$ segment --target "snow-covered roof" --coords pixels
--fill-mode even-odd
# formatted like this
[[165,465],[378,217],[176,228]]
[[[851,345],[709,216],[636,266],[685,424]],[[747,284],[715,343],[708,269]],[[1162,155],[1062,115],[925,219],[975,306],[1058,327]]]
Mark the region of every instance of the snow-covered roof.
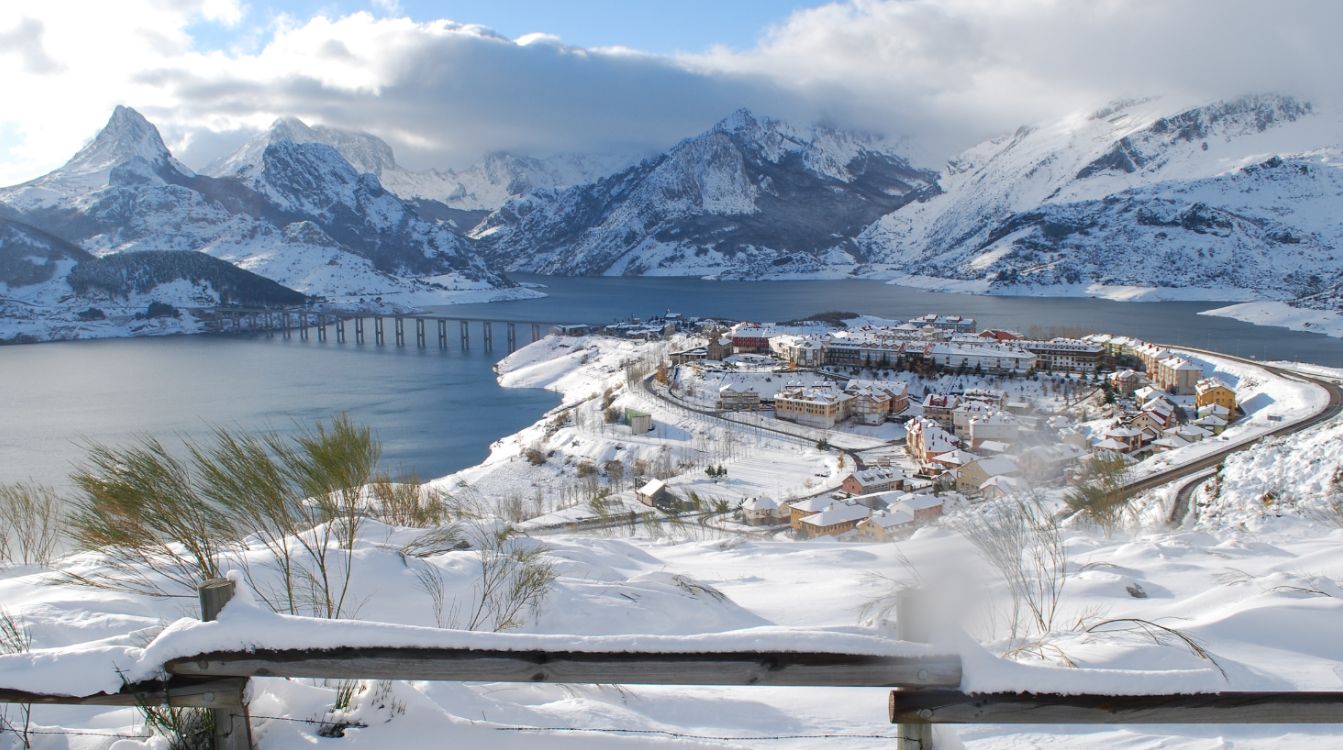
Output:
[[943,506],[943,500],[935,495],[908,493],[905,493],[891,508],[904,507],[912,511],[928,509]]
[[892,508],[887,510],[875,511],[862,523],[871,524],[887,529],[912,523],[914,519],[913,515],[907,510],[900,508]]
[[949,452],[935,457],[934,461],[950,465],[959,466],[979,459],[978,455],[967,451],[959,450],[954,450]]
[[855,521],[869,517],[872,513],[871,509],[861,505],[853,505],[835,504],[825,510],[813,514],[803,518],[801,522],[810,525],[820,527],[826,527],[843,523]]
[[767,497],[751,497],[742,502],[740,507],[744,510],[749,511],[772,511],[777,509],[779,505],[777,501]]
[[996,488],[1008,494],[1012,494],[1024,489],[1025,486],[1024,481],[1017,477],[1005,475],[996,475],[990,477],[979,485],[979,489],[982,491],[992,488]]
[[820,498],[818,497],[791,503],[790,507],[805,513],[813,513],[822,511],[834,504],[834,501],[827,498]]
[[1128,446],[1120,442],[1110,438],[1106,438],[1096,443],[1093,447],[1097,450],[1103,450],[1124,451],[1128,449]]
[[646,495],[653,495],[665,489],[667,484],[662,480],[658,479],[654,479],[649,481],[639,489],[639,494]]
[[987,476],[991,477],[1015,472],[1018,468],[1016,460],[1010,456],[1002,455],[978,459],[974,465]]

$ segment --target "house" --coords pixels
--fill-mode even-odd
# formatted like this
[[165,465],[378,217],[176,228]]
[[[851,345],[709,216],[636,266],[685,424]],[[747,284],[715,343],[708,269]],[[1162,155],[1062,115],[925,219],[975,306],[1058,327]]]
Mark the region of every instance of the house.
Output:
[[1154,452],[1163,452],[1173,450],[1184,447],[1191,443],[1175,435],[1168,435],[1152,441],[1150,444]]
[[922,417],[917,417],[906,424],[906,447],[911,456],[922,466],[927,465],[934,457],[954,451],[958,440],[935,421]]
[[914,517],[911,512],[905,509],[887,509],[874,512],[867,518],[859,522],[855,528],[860,538],[868,541],[885,542],[900,538],[912,531],[916,526]]
[[957,469],[980,458],[977,454],[971,453],[967,451],[957,449],[950,452],[933,457],[929,463],[939,466],[943,470],[952,470]]
[[979,494],[986,499],[990,500],[1023,495],[1026,491],[1026,483],[1018,477],[1007,475],[998,475],[985,480],[978,488]]
[[852,380],[845,388],[845,393],[851,397],[850,411],[855,421],[862,424],[875,425],[885,422],[891,412],[891,395],[883,389],[868,385],[855,385]]
[[862,505],[850,505],[836,502],[823,510],[803,517],[800,522],[799,529],[803,538],[814,538],[820,536],[837,536],[854,529],[859,522],[869,517],[873,511]]
[[1001,455],[977,459],[961,466],[957,477],[956,486],[959,491],[966,493],[977,493],[982,485],[988,480],[994,477],[1016,474],[1018,470],[1017,460],[1009,456]]
[[1131,369],[1123,369],[1108,375],[1107,378],[1110,385],[1115,392],[1121,396],[1126,397],[1133,395],[1138,386],[1139,380],[1139,376],[1137,372]]
[[881,381],[852,379],[845,384],[845,393],[853,397],[851,411],[856,421],[866,424],[879,424],[889,417],[906,411],[909,405],[908,386],[904,381]]
[[1160,387],[1177,395],[1189,395],[1195,393],[1196,385],[1203,375],[1203,368],[1181,357],[1171,356],[1156,360],[1156,375],[1153,379]]
[[774,410],[776,418],[787,420],[814,427],[830,429],[848,416],[852,397],[847,394],[836,392],[833,388],[804,385],[786,385],[774,396]]
[[1211,403],[1198,408],[1198,417],[1216,416],[1228,423],[1232,420],[1232,412],[1221,404]]
[[971,419],[967,435],[971,449],[977,449],[982,445],[988,443],[1011,443],[1017,441],[1020,433],[1020,423],[1010,415],[1001,412]]
[[961,402],[952,412],[952,431],[959,437],[964,437],[968,435],[971,419],[985,417],[997,411],[995,407],[988,403],[980,401],[966,401]]
[[824,345],[822,339],[817,336],[803,336],[787,334],[770,337],[769,342],[770,351],[777,357],[795,367],[808,368],[820,367],[824,362]]
[[747,387],[738,387],[731,384],[724,384],[719,390],[717,405],[717,409],[724,411],[754,411],[760,408],[760,395],[754,389]]
[[1199,380],[1195,386],[1196,406],[1200,408],[1211,405],[1221,406],[1226,410],[1228,415],[1235,412],[1236,406],[1236,393],[1219,379],[1210,377]]
[[1131,453],[1143,446],[1143,429],[1123,425],[1117,425],[1105,431],[1104,437],[1122,444],[1124,453]]
[[751,497],[742,502],[740,508],[743,521],[752,525],[769,525],[779,523],[781,519],[779,503],[770,498],[762,497]]
[[971,401],[987,403],[997,409],[1004,408],[1007,397],[1006,392],[998,389],[982,388],[970,388],[962,391],[961,398],[965,401]]
[[851,495],[862,495],[896,489],[902,489],[907,476],[903,471],[886,467],[874,467],[855,472],[844,479],[840,486],[841,490]]
[[948,430],[954,429],[953,413],[959,405],[960,401],[957,396],[948,394],[927,393],[922,404],[923,416],[936,422]]
[[929,494],[922,494],[906,493],[898,498],[893,504],[889,506],[887,510],[904,510],[910,513],[916,521],[930,521],[943,515],[944,504],[942,498]]
[[1193,424],[1210,432],[1214,435],[1220,435],[1226,428],[1228,424],[1227,420],[1212,414],[1195,419]]
[[667,490],[666,484],[663,480],[653,479],[646,483],[636,491],[637,499],[643,504],[650,507],[666,508],[673,504],[673,498]]
[[1188,442],[1197,442],[1211,436],[1211,432],[1195,424],[1186,424],[1174,427],[1166,431],[1166,435],[1176,436]]
[[799,530],[803,518],[821,511],[829,507],[834,501],[827,498],[813,498],[794,502],[788,506],[789,522],[791,527],[795,530]]

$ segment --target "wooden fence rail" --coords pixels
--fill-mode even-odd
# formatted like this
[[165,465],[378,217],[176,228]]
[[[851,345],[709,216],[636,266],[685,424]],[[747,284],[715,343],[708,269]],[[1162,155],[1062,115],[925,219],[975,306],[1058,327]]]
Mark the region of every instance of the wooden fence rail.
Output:
[[[1023,694],[968,694],[960,692],[961,664],[956,656],[877,656],[860,654],[763,652],[653,653],[423,648],[339,648],[238,651],[205,653],[171,661],[164,667],[172,676],[169,680],[128,686],[119,693],[88,696],[59,696],[0,689],[0,703],[55,703],[113,706],[162,705],[210,709],[214,714],[216,750],[251,750],[252,740],[245,699],[248,677],[265,677],[615,684],[851,687],[897,687],[889,696],[889,720],[902,726],[899,750],[932,750],[934,724],[1220,724],[1343,723],[1343,692],[1231,692],[1207,694],[1130,696]],[[927,623],[921,622],[921,592],[905,592],[898,603],[901,639],[926,641]],[[209,581],[201,586],[202,619],[213,620],[233,592],[229,581]]]

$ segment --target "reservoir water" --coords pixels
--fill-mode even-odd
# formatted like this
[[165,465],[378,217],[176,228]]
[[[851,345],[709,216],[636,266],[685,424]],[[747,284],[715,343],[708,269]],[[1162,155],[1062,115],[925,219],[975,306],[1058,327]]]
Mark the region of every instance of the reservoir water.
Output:
[[[123,444],[141,434],[165,438],[206,435],[211,425],[286,432],[343,412],[376,429],[383,442],[386,468],[435,478],[483,460],[490,443],[531,423],[559,401],[557,395],[541,391],[501,389],[490,367],[504,352],[502,331],[495,329],[495,355],[480,352],[477,328],[469,354],[458,350],[454,328],[452,349],[439,351],[432,330],[429,350],[417,350],[411,333],[405,348],[374,346],[371,333],[363,346],[294,338],[179,337],[54,343],[0,348],[0,482],[31,478],[61,486],[88,441]],[[931,312],[974,316],[983,327],[1099,330],[1215,349],[1257,358],[1300,360],[1343,368],[1343,343],[1335,339],[1196,314],[1217,303],[1122,303],[1088,299],[1006,298],[933,293],[865,281],[735,282],[648,278],[565,279],[518,276],[519,280],[544,284],[545,299],[439,308],[443,314],[492,319],[598,323],[674,310],[689,315],[777,321],[829,310],[843,310],[899,318]],[[519,325],[519,343],[527,341],[531,330]]]

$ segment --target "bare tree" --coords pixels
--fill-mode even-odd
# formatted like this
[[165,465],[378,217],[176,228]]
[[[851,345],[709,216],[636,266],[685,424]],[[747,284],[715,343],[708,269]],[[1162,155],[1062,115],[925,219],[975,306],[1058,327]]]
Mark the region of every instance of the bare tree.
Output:
[[0,562],[46,565],[53,559],[60,546],[63,519],[61,499],[52,488],[34,483],[0,484]]
[[1053,630],[1055,618],[1067,579],[1066,553],[1058,520],[1033,496],[1013,496],[1000,501],[995,508],[966,516],[958,528],[1005,581],[1011,600],[1010,637],[1014,640],[1034,634],[1044,636]]

